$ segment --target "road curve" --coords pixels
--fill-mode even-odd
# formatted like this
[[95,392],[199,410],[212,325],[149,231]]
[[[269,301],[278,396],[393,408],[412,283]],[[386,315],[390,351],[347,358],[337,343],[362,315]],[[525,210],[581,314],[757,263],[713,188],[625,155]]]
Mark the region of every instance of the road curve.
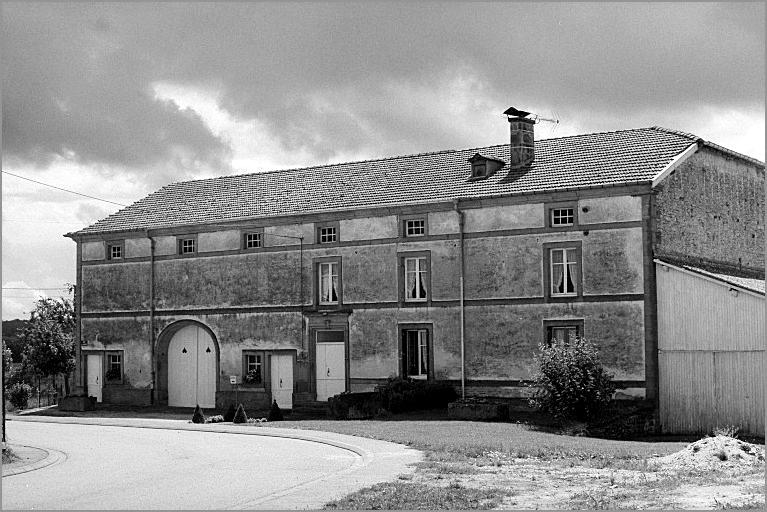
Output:
[[3,477],[3,509],[318,509],[326,502],[373,483],[390,480],[413,470],[411,464],[421,459],[420,452],[392,443],[323,432],[223,424],[197,425],[177,420],[152,420],[26,417],[8,421],[9,442],[62,451],[67,458],[45,468],[26,473]]

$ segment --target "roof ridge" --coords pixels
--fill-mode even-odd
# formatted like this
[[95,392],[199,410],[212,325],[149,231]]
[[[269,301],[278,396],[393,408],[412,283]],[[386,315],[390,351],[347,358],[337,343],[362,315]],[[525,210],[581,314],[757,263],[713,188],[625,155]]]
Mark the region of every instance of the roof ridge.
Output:
[[[179,184],[219,180],[257,175],[263,175],[283,173],[303,171],[335,166],[387,161],[408,158],[473,151],[479,152],[483,150],[507,146],[507,142],[486,146],[439,150],[382,157],[323,164],[317,165],[260,171],[246,172],[235,174],[190,180],[185,180],[168,183],[163,188]],[[597,135],[644,131],[654,129],[658,129],[672,133],[683,134],[684,132],[677,132],[659,127],[639,128],[614,130],[545,138],[537,139],[536,142],[561,140],[571,138],[587,137]]]
[[696,141],[702,141],[704,140],[700,137],[691,133],[680,130],[672,129],[656,125],[651,128],[652,129],[665,132],[682,136],[690,139]]

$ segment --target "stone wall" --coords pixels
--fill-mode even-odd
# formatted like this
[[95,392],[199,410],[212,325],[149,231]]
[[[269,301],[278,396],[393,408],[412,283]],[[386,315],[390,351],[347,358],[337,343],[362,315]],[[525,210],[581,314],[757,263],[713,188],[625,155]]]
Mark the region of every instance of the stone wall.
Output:
[[764,276],[765,218],[765,175],[764,168],[704,146],[682,164],[659,185],[655,205],[655,219],[654,254],[658,257],[698,264],[703,263]]

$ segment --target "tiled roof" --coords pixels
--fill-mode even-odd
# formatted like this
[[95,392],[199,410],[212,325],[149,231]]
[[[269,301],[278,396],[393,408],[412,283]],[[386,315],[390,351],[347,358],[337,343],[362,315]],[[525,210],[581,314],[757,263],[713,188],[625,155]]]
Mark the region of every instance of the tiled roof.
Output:
[[509,162],[509,144],[461,150],[452,150],[287,170],[228,176],[170,184],[129,206],[72,235],[138,230],[250,218],[299,214],[364,207],[405,205],[458,198],[476,198],[649,182],[676,156],[699,139],[690,134],[654,127],[539,140],[535,144],[535,160],[527,172],[511,171],[504,167],[486,180],[468,181],[470,166],[466,159],[477,153]]

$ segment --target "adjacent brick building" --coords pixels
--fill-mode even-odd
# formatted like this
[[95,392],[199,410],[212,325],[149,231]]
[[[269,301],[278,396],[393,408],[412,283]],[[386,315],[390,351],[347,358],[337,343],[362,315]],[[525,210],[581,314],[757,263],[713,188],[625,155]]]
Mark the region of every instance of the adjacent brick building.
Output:
[[235,398],[230,376],[237,378],[239,399],[254,408],[276,399],[284,406],[320,400],[346,390],[368,390],[391,375],[451,381],[468,395],[523,396],[536,346],[554,337],[585,336],[600,347],[605,364],[619,382],[621,397],[658,398],[657,319],[654,257],[693,261],[764,278],[764,164],[693,136],[657,127],[533,141],[533,120],[510,116],[511,144],[175,183],[84,229],[67,235],[77,242],[78,388],[111,403],[223,406]]

